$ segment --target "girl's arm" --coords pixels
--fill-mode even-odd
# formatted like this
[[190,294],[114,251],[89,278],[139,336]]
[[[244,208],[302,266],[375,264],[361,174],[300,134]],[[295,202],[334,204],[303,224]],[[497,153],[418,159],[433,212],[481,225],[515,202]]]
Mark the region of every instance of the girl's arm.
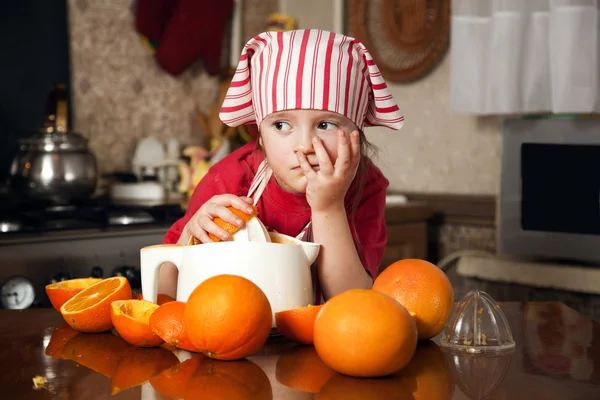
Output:
[[325,212],[313,212],[312,217],[313,241],[322,245],[317,262],[318,279],[321,284],[324,299],[328,299],[348,289],[361,288],[367,289],[371,287],[373,282],[371,277],[363,265],[357,251],[348,222],[348,218],[343,204]]

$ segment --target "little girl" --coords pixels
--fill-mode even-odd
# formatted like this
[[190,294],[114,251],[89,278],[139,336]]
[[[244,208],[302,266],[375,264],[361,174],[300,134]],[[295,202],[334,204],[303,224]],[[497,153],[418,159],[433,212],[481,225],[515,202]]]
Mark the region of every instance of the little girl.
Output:
[[[210,242],[208,232],[228,241],[229,235],[212,221],[216,217],[240,226],[244,223],[226,208],[232,206],[244,212],[251,212],[250,205],[257,204],[259,218],[268,229],[322,245],[314,272],[316,304],[351,288],[370,288],[378,272],[387,238],[384,214],[386,190],[389,182],[368,157],[369,144],[362,130],[364,126],[383,126],[397,130],[401,128],[404,120],[378,69],[366,48],[357,40],[343,35],[319,30],[297,30],[284,32],[265,32],[251,39],[245,46],[220,113],[221,120],[230,127],[256,122],[260,133],[257,141],[241,147],[213,166],[197,186],[190,200],[186,214],[170,228],[163,242],[186,244],[192,234],[203,243]],[[166,265],[161,268],[160,292],[172,294],[176,286],[176,274],[173,266]]]

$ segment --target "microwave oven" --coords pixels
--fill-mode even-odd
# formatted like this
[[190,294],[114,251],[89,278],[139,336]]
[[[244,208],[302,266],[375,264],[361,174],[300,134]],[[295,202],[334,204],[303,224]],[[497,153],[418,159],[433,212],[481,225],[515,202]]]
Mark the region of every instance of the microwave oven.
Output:
[[600,260],[600,118],[590,116],[586,117],[540,118],[518,118],[506,119],[503,123],[503,145],[500,192],[497,217],[498,233],[498,250],[502,254],[546,261],[598,264]]

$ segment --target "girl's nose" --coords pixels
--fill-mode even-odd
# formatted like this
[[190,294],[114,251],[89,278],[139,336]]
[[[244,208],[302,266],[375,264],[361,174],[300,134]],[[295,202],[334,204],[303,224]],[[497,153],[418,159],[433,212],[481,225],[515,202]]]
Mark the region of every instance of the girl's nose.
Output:
[[314,131],[307,128],[303,128],[298,136],[298,139],[294,150],[299,151],[305,154],[310,154],[315,152],[313,147],[312,140],[315,135]]

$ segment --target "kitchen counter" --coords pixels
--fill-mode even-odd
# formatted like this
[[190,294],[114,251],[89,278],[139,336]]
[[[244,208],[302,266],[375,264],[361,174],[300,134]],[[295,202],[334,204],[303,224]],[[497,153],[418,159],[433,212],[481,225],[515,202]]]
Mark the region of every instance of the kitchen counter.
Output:
[[[394,377],[379,379],[356,379],[332,373],[317,359],[313,346],[297,346],[279,337],[271,337],[259,353],[243,361],[218,362],[183,351],[172,352],[162,348],[135,350],[113,334],[77,334],[67,329],[59,313],[51,309],[29,309],[21,311],[0,310],[0,338],[2,345],[0,352],[0,390],[4,399],[158,399],[181,398],[188,391],[186,398],[263,399],[424,399],[431,400],[492,398],[497,399],[600,399],[600,323],[590,320],[560,303],[548,302],[501,303],[516,342],[516,349],[509,354],[482,356],[446,352],[439,345],[439,337],[420,343],[411,363]],[[207,393],[218,393],[220,397],[210,397]]]

